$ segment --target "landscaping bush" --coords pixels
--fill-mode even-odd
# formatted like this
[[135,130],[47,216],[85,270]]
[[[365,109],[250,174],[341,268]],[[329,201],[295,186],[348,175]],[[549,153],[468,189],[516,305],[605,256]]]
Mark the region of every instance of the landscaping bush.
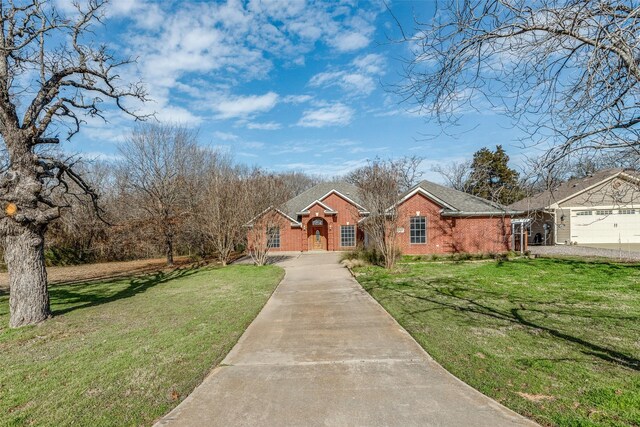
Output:
[[[369,265],[384,266],[384,258],[381,253],[376,250],[372,248],[359,248],[355,250],[343,253],[341,257],[341,261],[351,260],[349,261],[359,260]],[[400,259],[400,252],[398,249],[398,259]]]
[[340,257],[341,262],[342,261],[349,260],[355,260],[360,258],[359,249],[358,249],[350,251],[344,252],[343,252]]

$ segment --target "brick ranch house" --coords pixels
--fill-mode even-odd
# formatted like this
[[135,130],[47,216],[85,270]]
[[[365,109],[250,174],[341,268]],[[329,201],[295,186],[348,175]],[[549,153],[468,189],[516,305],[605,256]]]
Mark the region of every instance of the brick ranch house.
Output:
[[[522,214],[487,200],[427,181],[423,181],[398,198],[399,217],[397,238],[399,247],[404,254],[483,253],[496,253],[508,251],[519,246],[518,220],[511,220],[514,216]],[[367,238],[361,228],[361,221],[366,220],[368,212],[358,196],[358,188],[345,182],[330,182],[317,185],[291,199],[278,209],[270,208],[250,223],[249,227],[262,227],[272,251],[334,251],[353,250]],[[261,223],[261,219],[268,211],[270,215],[269,226]]]

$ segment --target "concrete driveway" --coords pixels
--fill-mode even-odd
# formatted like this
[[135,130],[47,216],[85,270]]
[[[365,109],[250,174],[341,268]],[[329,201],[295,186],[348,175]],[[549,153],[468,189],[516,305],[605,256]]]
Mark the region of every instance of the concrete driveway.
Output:
[[286,269],[286,276],[264,308],[226,358],[185,401],[158,422],[159,426],[400,426],[532,426],[536,424],[516,414],[461,382],[432,360],[377,302],[373,300],[338,262],[336,253],[297,254],[279,263]]

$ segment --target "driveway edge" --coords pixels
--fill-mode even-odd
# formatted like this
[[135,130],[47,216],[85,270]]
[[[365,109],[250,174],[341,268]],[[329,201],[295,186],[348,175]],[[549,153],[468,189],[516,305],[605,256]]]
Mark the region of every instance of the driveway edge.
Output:
[[417,341],[381,304],[359,283],[353,270],[346,265],[342,264],[349,272],[352,278],[363,291],[379,308],[381,310],[389,316],[399,329],[404,332],[419,349],[428,360],[444,371],[462,385],[487,399],[491,405],[504,412],[514,417],[523,419],[530,422],[533,425],[540,426],[537,422],[505,406],[491,397],[486,395],[468,384],[446,369],[427,352]]

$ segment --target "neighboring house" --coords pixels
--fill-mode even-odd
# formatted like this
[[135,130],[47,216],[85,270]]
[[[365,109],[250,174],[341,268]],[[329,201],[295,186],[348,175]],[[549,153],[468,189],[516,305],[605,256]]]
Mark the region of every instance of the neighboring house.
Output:
[[509,208],[524,211],[531,220],[529,235],[529,243],[534,244],[550,245],[557,244],[600,244],[623,243],[640,243],[640,175],[635,171],[619,169],[610,169],[600,171],[584,178],[570,180],[551,190],[545,191],[512,204]]
[[[397,207],[399,211],[398,234],[398,245],[404,254],[463,253],[505,252],[514,247],[511,218],[522,213],[509,210],[505,207],[465,193],[427,181],[423,181],[399,197]],[[277,215],[277,224],[270,223],[268,237],[273,251],[351,250],[366,238],[359,224],[365,220],[369,212],[359,199],[357,187],[344,182],[332,182],[319,184],[288,201],[282,208],[270,210]],[[260,226],[260,218],[256,218],[251,226]]]

